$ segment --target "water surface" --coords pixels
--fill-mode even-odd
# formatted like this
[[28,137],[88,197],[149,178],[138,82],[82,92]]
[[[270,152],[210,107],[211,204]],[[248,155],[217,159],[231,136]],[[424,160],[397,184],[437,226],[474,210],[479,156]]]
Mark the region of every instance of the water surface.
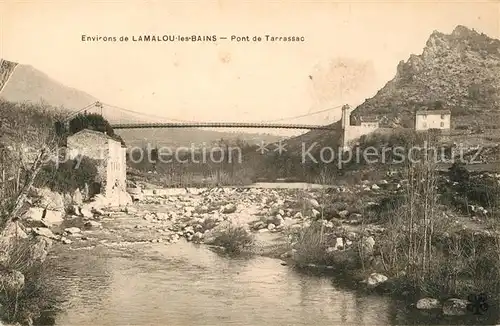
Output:
[[208,249],[183,242],[169,245],[156,244],[139,248],[115,249],[108,248],[60,252],[58,259],[61,285],[67,298],[63,313],[56,316],[56,324],[65,325],[268,325],[289,325],[390,324],[389,299],[376,295],[368,295],[337,288],[331,278],[300,274],[286,266],[281,265],[280,261],[264,257],[233,259],[222,257]]

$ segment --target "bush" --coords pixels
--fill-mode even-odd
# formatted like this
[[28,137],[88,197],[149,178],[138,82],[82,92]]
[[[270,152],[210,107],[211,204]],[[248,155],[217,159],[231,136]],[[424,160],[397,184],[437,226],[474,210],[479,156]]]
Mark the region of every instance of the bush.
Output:
[[500,187],[494,178],[484,175],[472,175],[463,164],[455,164],[448,170],[448,176],[450,180],[456,184],[450,185],[445,184],[441,185],[442,198],[448,203],[456,205],[460,208],[466,210],[468,204],[476,204],[488,209],[499,207]]
[[308,227],[301,229],[298,233],[293,235],[297,240],[294,246],[296,250],[294,256],[294,260],[301,265],[312,263],[323,265],[330,265],[326,251],[327,247],[323,230],[320,223],[313,223]]
[[37,187],[45,186],[49,187],[52,191],[63,193],[72,193],[77,189],[84,189],[86,182],[89,186],[95,181],[98,173],[97,170],[98,161],[85,157],[81,157],[81,161],[77,160],[70,160],[58,165],[54,162],[50,162],[42,168],[35,183]]
[[255,240],[253,234],[247,229],[244,226],[230,225],[229,226],[216,233],[214,239],[211,244],[225,248],[228,253],[233,254],[237,254],[253,246]]
[[2,320],[12,323],[30,324],[30,322],[39,317],[42,311],[47,310],[53,310],[59,303],[56,298],[61,297],[56,287],[52,285],[51,279],[56,276],[52,273],[53,269],[48,266],[48,262],[43,259],[34,259],[33,253],[37,245],[33,239],[19,239],[8,249],[8,259],[2,265],[3,270],[8,271],[16,271],[21,272],[24,276],[24,287],[19,291],[8,291],[4,287],[0,293],[0,303],[2,306],[2,311],[1,316]]

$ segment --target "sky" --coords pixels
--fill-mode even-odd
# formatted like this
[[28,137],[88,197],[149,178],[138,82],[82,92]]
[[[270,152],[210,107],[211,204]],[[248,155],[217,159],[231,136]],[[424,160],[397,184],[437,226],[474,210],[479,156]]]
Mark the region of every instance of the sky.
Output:
[[[373,95],[388,81],[393,78],[399,61],[408,59],[409,54],[421,54],[429,35],[435,30],[449,34],[459,23],[495,38],[500,36],[500,3],[495,1],[432,1],[370,1],[247,1],[231,0],[209,1],[57,1],[17,2],[0,0],[0,58],[31,65],[63,84],[82,90],[107,103],[133,110],[176,119],[203,121],[238,121],[253,122],[277,120],[331,108],[329,112],[284,122],[311,124],[331,123],[340,117],[339,105],[348,104],[354,107]],[[303,36],[306,41],[297,43],[235,42],[220,39],[216,42],[174,42],[162,43],[118,42],[82,42],[81,36],[137,36],[144,35],[208,35],[227,36]]]

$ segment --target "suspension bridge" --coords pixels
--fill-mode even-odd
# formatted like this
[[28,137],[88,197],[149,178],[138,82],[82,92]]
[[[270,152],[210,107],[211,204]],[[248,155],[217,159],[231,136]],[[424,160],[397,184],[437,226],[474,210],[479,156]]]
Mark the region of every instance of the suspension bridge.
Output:
[[[278,122],[306,117],[321,113],[327,112],[342,107],[340,106],[296,116],[270,121],[252,122],[201,122],[175,119],[149,114],[139,112],[99,102],[95,102],[83,108],[72,112],[67,116],[66,121],[68,121],[79,114],[84,112],[91,113],[97,113],[101,115],[110,122],[112,129],[136,129],[159,128],[250,128],[273,129],[292,129],[315,130],[333,130],[332,124],[327,125],[323,125],[283,123]],[[121,115],[125,115],[125,118],[117,118],[117,112]],[[109,112],[114,110],[115,114]]]

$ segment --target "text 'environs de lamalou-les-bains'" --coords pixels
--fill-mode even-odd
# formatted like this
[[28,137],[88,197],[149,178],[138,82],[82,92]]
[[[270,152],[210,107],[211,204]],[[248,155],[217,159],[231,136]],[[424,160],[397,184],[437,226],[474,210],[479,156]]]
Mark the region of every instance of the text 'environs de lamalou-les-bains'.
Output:
[[81,36],[81,41],[86,42],[126,42],[130,41],[135,42],[215,42],[219,40],[226,40],[240,42],[305,42],[305,36],[290,36],[260,35],[233,35],[229,36],[207,35],[177,35],[173,34],[169,35],[153,35],[145,34],[143,35],[119,36],[106,36],[96,35],[92,36],[84,35]]

